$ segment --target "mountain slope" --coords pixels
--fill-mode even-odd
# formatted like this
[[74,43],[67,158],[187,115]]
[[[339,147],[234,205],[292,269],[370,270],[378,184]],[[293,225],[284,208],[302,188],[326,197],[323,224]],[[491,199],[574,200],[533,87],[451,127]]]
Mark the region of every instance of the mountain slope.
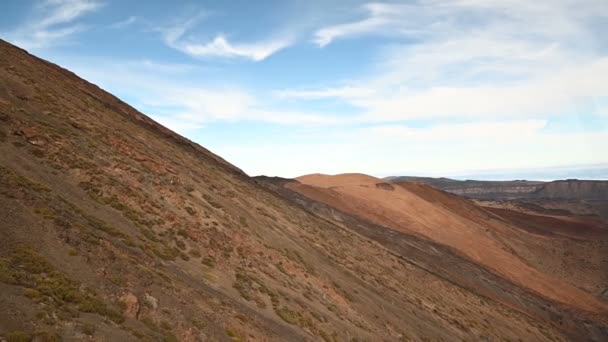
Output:
[[[548,240],[546,232],[541,236],[529,232],[508,217],[502,217],[459,197],[438,191],[427,186],[409,183],[390,184],[366,175],[346,174],[337,176],[313,175],[298,178],[296,182],[284,182],[284,186],[311,199],[322,202],[349,214],[407,234],[413,234],[453,248],[460,254],[499,275],[546,298],[585,310],[604,312],[606,304],[595,298],[605,290],[608,245],[606,241],[608,231],[604,225],[590,232],[585,240],[556,237]],[[573,258],[558,253],[574,253],[579,254]],[[556,254],[552,260],[544,261],[549,254]]]
[[[300,183],[295,180],[261,177],[257,177],[258,182],[318,216],[350,229],[381,244],[407,262],[423,269],[453,284],[478,294],[485,300],[502,303],[536,319],[542,319],[548,325],[555,324],[567,331],[570,338],[576,340],[589,335],[594,336],[595,339],[602,340],[608,332],[603,314],[595,317],[604,322],[596,326],[590,325],[587,319],[580,320],[585,316],[569,307],[551,301],[490,271],[460,254],[456,250],[402,230],[397,230],[372,223],[355,214],[347,212],[326,204],[335,202],[325,202],[332,198],[325,195],[323,190]],[[457,201],[463,201],[466,208],[472,205],[467,201],[446,193],[436,193],[433,197],[448,197],[450,205]],[[598,271],[605,273],[601,264]],[[380,188],[388,188],[384,182]],[[603,266],[608,261],[604,257]],[[591,329],[584,332],[578,329]],[[424,196],[429,199],[428,193]]]
[[[148,340],[157,341],[314,340],[337,341],[368,340],[477,340],[482,339],[567,340],[577,336],[598,339],[606,332],[598,304],[583,298],[580,303],[595,314],[563,308],[545,301],[547,315],[534,315],[460,285],[424,265],[411,262],[348,225],[336,223],[309,211],[280,194],[258,183],[216,155],[164,128],[111,95],[67,71],[0,40],[0,247],[0,334],[9,340],[84,340]],[[469,267],[465,260],[453,259],[458,267]],[[556,314],[564,318],[560,324],[550,317]],[[425,255],[428,264],[436,263]]]
[[459,212],[455,213],[456,206],[452,204],[447,206],[436,205],[419,197],[416,192],[401,186],[394,186],[369,176],[352,174],[335,176],[315,175],[299,177],[298,182],[316,187],[334,200],[331,205],[370,220],[375,223],[396,229],[416,234],[454,248],[474,261],[486,266],[522,286],[526,286],[554,300],[592,311],[605,310],[606,306],[600,303],[594,298],[566,284],[557,282],[552,278],[540,273],[512,254],[495,235],[506,234],[511,230],[481,210],[474,210],[475,206],[461,208]]

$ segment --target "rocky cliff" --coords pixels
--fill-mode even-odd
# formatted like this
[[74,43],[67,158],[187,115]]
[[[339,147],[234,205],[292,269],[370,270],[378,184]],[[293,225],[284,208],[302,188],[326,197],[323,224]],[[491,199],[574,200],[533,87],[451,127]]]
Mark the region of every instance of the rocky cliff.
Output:
[[513,181],[483,181],[469,180],[463,181],[445,178],[411,177],[393,177],[389,180],[394,183],[406,182],[413,182],[427,184],[439,189],[456,194],[471,198],[478,199],[506,200],[513,199],[551,199],[584,200],[608,200],[608,181],[582,180],[561,180],[548,182],[517,180]]

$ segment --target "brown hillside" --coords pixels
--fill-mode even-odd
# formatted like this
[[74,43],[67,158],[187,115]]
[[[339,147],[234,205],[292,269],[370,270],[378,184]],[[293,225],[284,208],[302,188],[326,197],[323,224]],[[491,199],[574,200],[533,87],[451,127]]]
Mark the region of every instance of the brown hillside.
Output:
[[[291,183],[286,186],[313,199],[318,200],[359,217],[403,232],[412,233],[453,248],[467,257],[523,287],[528,288],[552,300],[592,312],[606,312],[607,304],[597,299],[594,295],[582,290],[552,274],[532,266],[529,260],[518,255],[513,246],[526,248],[528,239],[534,241],[537,237],[506,222],[499,217],[495,217],[467,200],[452,196],[423,185],[395,185],[390,189],[378,184],[384,184],[382,180],[368,176],[353,174],[330,176],[317,174],[301,177],[297,179],[301,184]],[[603,252],[607,251],[604,240],[595,249]],[[606,265],[604,258],[593,262],[599,265]],[[599,280],[605,279],[605,271],[600,270],[601,275]],[[529,252],[533,256],[539,253]]]
[[[0,334],[7,340],[49,340],[250,341],[459,340],[566,340],[578,337],[600,340],[606,329],[600,316],[547,304],[544,315],[533,315],[463,287],[423,265],[411,263],[348,226],[329,222],[256,183],[235,167],[201,147],[173,133],[106,92],[59,67],[36,58],[0,40],[0,252]],[[601,312],[604,305],[571,291],[563,300],[577,298],[585,310]]]

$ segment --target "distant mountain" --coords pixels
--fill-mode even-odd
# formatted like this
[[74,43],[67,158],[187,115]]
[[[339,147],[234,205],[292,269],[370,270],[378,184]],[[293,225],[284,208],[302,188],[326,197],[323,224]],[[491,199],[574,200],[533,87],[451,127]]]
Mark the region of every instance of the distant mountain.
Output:
[[547,182],[537,181],[518,180],[508,181],[500,181],[458,180],[446,178],[416,177],[406,176],[388,177],[391,183],[410,182],[427,184],[442,190],[467,197],[478,199],[500,200],[517,199],[561,199],[584,200],[608,200],[608,181],[586,180],[578,180],[572,179]]

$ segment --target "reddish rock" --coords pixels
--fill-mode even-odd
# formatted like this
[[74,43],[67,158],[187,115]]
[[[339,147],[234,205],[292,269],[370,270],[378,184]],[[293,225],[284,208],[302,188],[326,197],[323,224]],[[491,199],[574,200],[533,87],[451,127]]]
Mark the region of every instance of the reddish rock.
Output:
[[140,306],[138,298],[132,293],[128,292],[130,293],[127,293],[121,297],[121,301],[125,304],[125,309],[124,313],[126,317],[131,318],[137,318],[139,314],[140,310]]

